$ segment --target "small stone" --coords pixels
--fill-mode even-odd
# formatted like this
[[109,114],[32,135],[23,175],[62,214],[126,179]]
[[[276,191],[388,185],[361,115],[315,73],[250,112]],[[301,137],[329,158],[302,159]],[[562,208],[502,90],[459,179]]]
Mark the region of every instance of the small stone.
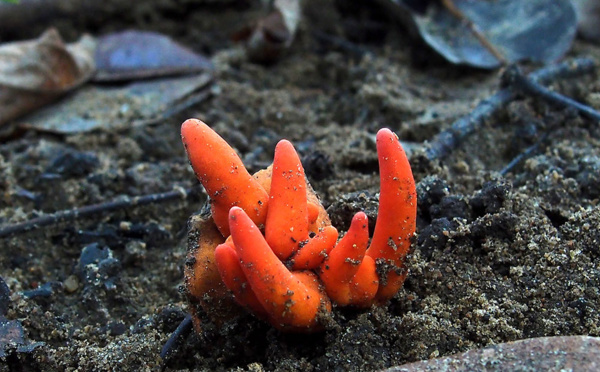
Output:
[[63,283],[64,287],[64,288],[68,293],[72,293],[76,291],[79,287],[79,280],[77,276],[75,275],[71,275],[65,279]]
[[141,265],[145,259],[147,250],[146,243],[138,240],[134,240],[127,243],[125,247],[125,252],[123,262],[128,265],[130,264],[135,265]]

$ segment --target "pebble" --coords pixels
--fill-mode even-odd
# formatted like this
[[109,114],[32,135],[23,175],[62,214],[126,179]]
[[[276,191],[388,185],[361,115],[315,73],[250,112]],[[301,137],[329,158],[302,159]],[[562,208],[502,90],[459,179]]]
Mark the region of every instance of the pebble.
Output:
[[75,275],[71,275],[65,279],[63,283],[64,287],[64,288],[68,293],[72,293],[76,291],[79,287],[79,280],[77,276]]

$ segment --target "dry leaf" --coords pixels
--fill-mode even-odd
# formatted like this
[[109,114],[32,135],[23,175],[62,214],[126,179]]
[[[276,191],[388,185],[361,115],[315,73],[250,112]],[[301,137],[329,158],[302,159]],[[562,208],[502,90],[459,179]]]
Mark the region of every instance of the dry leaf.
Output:
[[39,39],[5,44],[0,46],[0,125],[34,109],[43,106],[88,80],[94,72],[93,54],[95,47],[95,40],[88,36],[84,36],[76,43],[66,45],[55,29],[49,29]]
[[[569,0],[496,0],[492,1],[470,0],[453,0],[449,3],[463,15],[465,19],[461,19],[441,1],[389,0],[377,0],[401,21],[406,23],[412,31],[416,30],[423,40],[437,52],[452,63],[469,65],[480,68],[497,68],[505,62],[511,63],[523,60],[529,60],[545,63],[553,62],[562,57],[570,47],[576,32],[576,18],[574,8]],[[499,53],[496,55],[490,50],[490,46]],[[488,47],[481,40],[486,39]]]
[[212,77],[208,72],[198,75],[138,81],[127,85],[113,86],[88,84],[59,102],[39,110],[34,113],[16,121],[24,127],[50,133],[67,134],[80,133],[100,129],[108,131],[120,130],[136,125],[144,125],[158,121],[162,122],[165,118],[209,97],[213,91]]
[[95,54],[97,72],[94,77],[94,81],[123,81],[188,74],[211,70],[213,66],[209,59],[181,45],[164,35],[155,32],[130,30],[122,32],[106,35],[98,39],[98,44]]

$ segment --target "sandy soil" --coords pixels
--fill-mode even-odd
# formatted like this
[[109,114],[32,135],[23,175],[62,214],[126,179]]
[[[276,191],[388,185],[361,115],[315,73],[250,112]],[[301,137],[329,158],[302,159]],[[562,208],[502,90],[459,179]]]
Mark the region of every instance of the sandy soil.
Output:
[[[159,13],[147,28],[159,29],[212,56],[221,93],[185,112],[154,126],[60,136],[29,132],[0,144],[0,223],[15,223],[50,212],[111,200],[120,195],[144,195],[197,184],[180,143],[179,126],[186,117],[201,117],[237,148],[251,171],[270,163],[276,141],[284,137],[294,142],[303,159],[308,177],[339,228],[346,228],[354,211],[364,209],[375,219],[378,181],[374,134],[380,126],[394,129],[411,152],[419,196],[418,235],[407,263],[411,272],[403,288],[388,305],[363,311],[335,307],[332,322],[323,333],[307,335],[283,334],[247,314],[218,328],[207,322],[203,334],[189,337],[166,366],[166,370],[222,370],[277,371],[372,370],[474,349],[501,342],[553,335],[600,335],[600,231],[600,130],[597,123],[530,98],[520,98],[505,108],[449,156],[433,163],[423,158],[424,143],[498,88],[500,72],[484,72],[450,66],[414,43],[379,11],[338,10],[328,1],[321,12],[309,12],[288,55],[277,64],[265,67],[247,62],[241,49],[226,39],[244,10],[195,9],[186,16],[190,32],[175,23],[169,14]],[[190,201],[140,207],[39,230],[0,241],[0,273],[12,292],[7,318],[21,321],[28,341],[44,343],[27,351],[11,353],[0,370],[156,371],[162,366],[159,350],[186,314],[187,304],[181,290],[185,255],[186,221],[206,201],[203,195]],[[600,108],[600,82],[595,75],[562,81],[552,88]],[[362,58],[318,41],[311,33],[315,28],[355,41],[368,52]],[[547,133],[548,137],[538,152],[504,177],[498,173],[510,160]],[[100,263],[82,269],[81,251],[93,245],[104,249]],[[600,48],[577,41],[569,57],[591,55],[600,63]],[[28,297],[25,292],[50,282],[51,295]],[[77,166],[61,167],[56,158],[75,153]],[[210,22],[196,22],[208,13]]]

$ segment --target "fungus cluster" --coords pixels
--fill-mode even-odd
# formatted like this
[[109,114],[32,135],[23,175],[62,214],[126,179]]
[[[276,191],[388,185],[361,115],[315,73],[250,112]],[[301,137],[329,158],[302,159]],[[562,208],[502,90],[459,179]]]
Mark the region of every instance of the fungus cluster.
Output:
[[181,125],[182,139],[195,174],[208,193],[210,201],[210,213],[192,217],[189,238],[189,248],[185,271],[186,291],[191,304],[196,330],[201,329],[195,306],[200,306],[217,324],[233,315],[232,298],[244,308],[281,330],[307,332],[320,330],[320,314],[331,311],[332,302],[340,306],[366,307],[385,303],[399,291],[406,277],[404,262],[415,229],[416,215],[416,193],[414,180],[406,155],[395,134],[388,129],[381,129],[377,134],[377,147],[380,175],[380,194],[378,215],[373,235],[370,240],[367,216],[361,211],[353,217],[349,230],[338,241],[338,230],[331,225],[328,215],[306,179],[302,164],[292,144],[282,139],[276,146],[273,165],[251,176],[233,149],[205,123],[190,118]]

